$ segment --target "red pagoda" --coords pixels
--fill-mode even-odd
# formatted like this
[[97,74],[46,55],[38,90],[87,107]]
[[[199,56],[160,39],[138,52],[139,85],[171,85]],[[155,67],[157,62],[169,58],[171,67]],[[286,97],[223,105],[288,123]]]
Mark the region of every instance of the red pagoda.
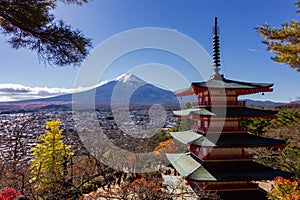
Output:
[[266,194],[260,192],[256,181],[271,180],[278,176],[287,177],[291,177],[291,173],[267,167],[253,161],[253,157],[246,152],[245,148],[255,148],[259,147],[272,148],[284,148],[285,141],[262,137],[254,135],[248,133],[246,127],[241,126],[241,120],[249,118],[276,118],[276,111],[247,108],[244,101],[238,101],[238,96],[243,95],[267,92],[271,92],[273,84],[269,83],[264,83],[244,82],[227,79],[220,72],[220,54],[217,18],[215,18],[213,55],[214,63],[214,73],[207,82],[193,82],[189,88],[182,90],[176,94],[178,97],[182,96],[197,95],[198,99],[197,105],[189,109],[174,111],[175,116],[181,118],[187,118],[191,119],[195,122],[190,131],[176,132],[171,132],[171,136],[178,141],[187,145],[189,149],[189,153],[177,154],[167,154],[168,159],[179,174],[184,177],[189,185],[202,190],[217,192],[222,199],[239,200],[253,199],[257,200],[262,199],[266,199]]

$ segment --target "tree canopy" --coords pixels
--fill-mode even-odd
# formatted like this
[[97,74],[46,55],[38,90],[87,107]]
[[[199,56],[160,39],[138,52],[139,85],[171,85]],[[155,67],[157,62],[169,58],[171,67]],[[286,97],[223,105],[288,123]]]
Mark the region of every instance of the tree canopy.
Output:
[[248,129],[251,133],[265,137],[284,140],[286,141],[285,147],[284,149],[272,148],[259,148],[255,149],[255,155],[256,161],[266,166],[267,166],[287,171],[294,173],[295,178],[300,179],[300,150],[299,146],[300,142],[300,128],[299,124],[300,120],[300,110],[280,110],[277,115],[277,118],[272,120],[264,119],[251,119],[246,122]]
[[[13,48],[17,49],[22,47],[36,52],[40,60],[44,61],[46,63],[60,66],[69,65],[79,65],[83,59],[87,56],[89,48],[91,47],[91,40],[85,37],[79,30],[74,30],[62,20],[59,20],[50,12],[57,7],[58,0],[0,0],[0,31],[8,38],[7,41]],[[62,2],[69,4],[81,5],[89,0],[59,0]]]
[[[267,45],[267,49],[274,52],[276,56],[270,57],[275,61],[279,63],[284,63],[295,69],[300,73],[300,22],[296,20],[291,20],[293,21],[283,23],[281,28],[276,28],[271,26],[267,24],[263,24],[262,26],[256,27],[257,30],[264,39],[263,43]],[[295,5],[300,9],[300,1],[298,0]],[[298,10],[297,13],[300,14],[300,10]]]

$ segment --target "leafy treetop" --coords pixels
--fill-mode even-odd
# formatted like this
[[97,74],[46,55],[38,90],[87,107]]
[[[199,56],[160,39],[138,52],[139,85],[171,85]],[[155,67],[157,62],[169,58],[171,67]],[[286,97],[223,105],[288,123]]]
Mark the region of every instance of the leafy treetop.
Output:
[[[296,20],[291,20],[293,21],[283,23],[281,28],[270,27],[268,24],[264,24],[261,26],[256,27],[256,28],[260,35],[264,38],[263,43],[267,45],[267,49],[274,52],[275,56],[271,58],[275,61],[280,63],[284,63],[295,69],[300,73],[300,22]],[[295,5],[300,9],[300,1],[298,0]],[[300,10],[298,10],[297,13],[300,14]]]
[[[23,47],[33,51],[37,52],[39,59],[46,63],[60,66],[69,65],[79,65],[82,60],[87,56],[88,50],[91,46],[91,40],[84,37],[82,33],[78,30],[72,30],[70,26],[65,24],[62,20],[56,20],[55,16],[50,11],[56,8],[58,1],[56,0],[0,0],[0,31],[8,37],[8,42],[13,48],[17,49]],[[81,5],[89,0],[61,0],[63,3]]]

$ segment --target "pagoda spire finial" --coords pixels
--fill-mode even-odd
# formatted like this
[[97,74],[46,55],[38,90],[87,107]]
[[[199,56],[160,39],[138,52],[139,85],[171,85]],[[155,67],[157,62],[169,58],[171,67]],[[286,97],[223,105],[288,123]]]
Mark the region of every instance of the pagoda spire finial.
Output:
[[219,30],[218,26],[217,17],[215,17],[214,22],[214,29],[213,46],[213,56],[214,68],[214,72],[213,77],[221,76],[220,75],[220,57],[220,52],[219,35]]

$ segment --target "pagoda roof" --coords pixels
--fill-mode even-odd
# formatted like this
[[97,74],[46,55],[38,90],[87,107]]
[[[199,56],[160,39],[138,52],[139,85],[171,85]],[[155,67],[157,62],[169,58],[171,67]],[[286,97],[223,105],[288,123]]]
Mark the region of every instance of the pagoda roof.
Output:
[[214,143],[207,139],[204,135],[197,133],[192,130],[188,130],[190,131],[174,132],[170,132],[171,136],[180,142],[184,144],[188,144],[201,143],[202,146],[204,144],[210,147],[212,147],[217,146]]
[[266,116],[274,117],[277,112],[279,111],[265,110],[252,108],[246,107],[225,107],[227,108],[221,107],[208,107],[204,108],[193,108],[175,111],[173,111],[174,115],[178,116],[185,117],[192,115],[203,116],[209,116],[224,117],[224,114],[226,114],[226,117],[253,117],[251,118],[258,117],[268,117]]
[[[215,147],[262,147],[282,145],[285,144],[285,141],[276,139],[263,137],[254,135],[247,133],[223,133],[225,134],[221,134],[216,142]],[[202,142],[199,140],[195,140],[190,144],[195,145],[208,146],[208,142]],[[217,137],[212,134],[208,134],[206,137],[207,141],[208,140],[216,138]]]
[[[278,113],[278,111],[266,110],[252,108],[246,107],[227,107],[226,110],[226,116],[231,117],[258,117],[269,116],[273,116]],[[222,115],[223,111],[222,109],[219,108],[213,108],[213,111],[216,112],[216,116],[220,112]],[[220,109],[220,111],[218,111],[219,109]]]
[[210,80],[203,82],[193,82],[190,87],[185,89],[179,90],[176,92],[176,96],[180,96],[197,95],[201,92],[206,91],[212,89],[216,89],[235,90],[238,92],[240,89],[240,94],[250,94],[260,92],[268,92],[272,91],[271,87],[275,84],[271,83],[267,83],[249,82],[245,82],[227,79],[222,76],[224,75],[220,75],[218,76],[213,76]]
[[235,199],[250,200],[256,199],[257,200],[267,200],[267,194],[264,192],[258,189],[254,190],[248,190],[230,191],[218,191],[217,194],[222,200],[231,200]]
[[201,164],[190,156],[189,154],[166,154],[166,155],[168,159],[172,164],[179,174],[185,177],[191,174],[195,171],[200,167],[201,167]]
[[[271,147],[285,144],[285,140],[281,140],[263,137],[254,135],[247,133],[223,133],[225,134],[210,133],[205,136],[192,130],[188,130],[190,131],[176,132],[170,132],[171,136],[182,143],[196,146],[209,147],[222,147],[220,148],[227,147],[233,147],[231,148],[238,147],[266,147],[270,146]],[[212,142],[215,141],[217,142]]]
[[212,113],[208,110],[204,108],[188,108],[190,109],[185,109],[181,110],[173,111],[174,115],[181,116],[188,116],[193,113],[196,113],[202,116],[212,116],[216,115]]
[[286,178],[290,177],[294,174],[280,170],[278,170],[268,167],[252,161],[227,161],[225,162],[204,162],[203,165],[196,170],[187,177],[189,179],[199,181],[243,181],[252,180],[256,181],[261,180],[271,180],[279,176]]
[[237,181],[260,180],[271,180],[278,176],[286,178],[290,177],[293,175],[292,173],[274,169],[260,164],[252,161],[233,161],[211,162],[204,162],[191,153],[185,154],[167,154],[168,159],[177,171],[183,176],[190,180],[206,182],[227,181]]

